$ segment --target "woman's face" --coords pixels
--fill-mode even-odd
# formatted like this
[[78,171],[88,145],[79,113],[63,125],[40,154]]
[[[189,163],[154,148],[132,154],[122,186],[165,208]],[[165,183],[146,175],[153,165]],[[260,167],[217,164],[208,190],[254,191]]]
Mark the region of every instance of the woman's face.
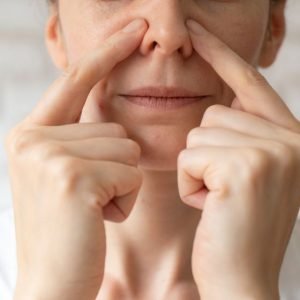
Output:
[[[250,64],[257,66],[268,29],[270,4],[268,0],[81,0],[59,0],[60,35],[63,41],[64,49],[51,56],[58,66],[64,56],[70,64],[100,45],[106,39],[135,18],[144,18],[149,26],[139,47],[135,52],[112,70],[108,76],[93,88],[86,102],[81,117],[81,122],[114,122],[124,125],[129,137],[140,144],[142,151],[140,166],[147,169],[166,170],[175,170],[177,165],[177,157],[180,151],[185,148],[187,135],[190,130],[199,126],[203,115],[207,107],[216,104],[230,105],[233,99],[233,93],[216,74],[213,70],[193,49],[185,21],[190,18],[196,20],[227,44]],[[200,95],[209,96],[193,104],[174,110],[157,111],[130,104],[118,95],[127,93],[131,90],[150,86],[182,87]]]

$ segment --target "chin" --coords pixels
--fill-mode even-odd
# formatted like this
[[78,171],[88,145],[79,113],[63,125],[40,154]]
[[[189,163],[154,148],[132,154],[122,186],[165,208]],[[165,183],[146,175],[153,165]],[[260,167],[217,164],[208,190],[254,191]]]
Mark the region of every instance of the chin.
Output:
[[186,137],[187,133],[183,132],[179,135],[178,130],[175,132],[170,132],[170,130],[160,131],[153,129],[149,128],[149,132],[141,130],[138,132],[131,133],[131,138],[139,144],[141,148],[141,156],[139,164],[139,167],[146,170],[167,171],[177,171],[177,159],[179,154],[182,150],[186,148]]
[[169,171],[176,171],[177,169],[177,156],[175,157],[170,157],[164,158],[160,155],[142,155],[138,167],[145,170],[158,171]]

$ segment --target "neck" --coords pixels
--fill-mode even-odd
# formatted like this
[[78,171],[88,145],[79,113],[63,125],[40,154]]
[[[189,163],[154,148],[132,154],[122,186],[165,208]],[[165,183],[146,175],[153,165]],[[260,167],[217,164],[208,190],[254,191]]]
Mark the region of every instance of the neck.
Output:
[[162,277],[164,281],[164,286],[173,285],[177,282],[181,281],[193,281],[191,266],[191,258],[193,242],[196,228],[199,222],[201,216],[201,212],[184,204],[180,199],[177,182],[177,172],[157,172],[156,171],[143,171],[143,183],[133,209],[127,220],[122,223],[118,223],[106,222],[107,249],[106,264],[109,273],[122,280],[125,284],[133,288],[143,285],[139,281],[153,285],[153,282],[161,283]]

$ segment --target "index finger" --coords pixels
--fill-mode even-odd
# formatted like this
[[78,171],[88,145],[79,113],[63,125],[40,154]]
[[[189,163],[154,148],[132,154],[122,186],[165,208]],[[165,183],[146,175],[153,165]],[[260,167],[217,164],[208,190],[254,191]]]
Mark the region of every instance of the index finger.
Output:
[[192,20],[188,20],[187,25],[192,33],[191,37],[195,49],[213,68],[229,87],[233,90],[242,106],[245,111],[263,118],[285,127],[290,127],[295,124],[295,118],[285,103],[270,85],[267,81],[254,67],[249,64],[236,53],[232,49],[219,39],[210,33],[198,23]]
[[46,92],[43,98],[25,121],[40,125],[61,125],[73,123],[78,120],[89,93],[95,84],[100,80],[118,63],[128,57],[139,44],[146,27],[145,21],[141,19],[137,19],[124,28],[122,31],[118,32],[105,41],[101,47],[82,59],[74,65],[73,65],[62,75],[54,82]]

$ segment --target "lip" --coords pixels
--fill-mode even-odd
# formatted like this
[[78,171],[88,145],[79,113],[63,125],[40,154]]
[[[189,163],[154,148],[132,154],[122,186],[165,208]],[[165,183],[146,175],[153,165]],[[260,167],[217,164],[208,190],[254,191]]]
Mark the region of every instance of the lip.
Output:
[[180,87],[162,87],[164,86],[157,87],[153,87],[149,86],[151,87],[146,87],[132,90],[126,93],[118,95],[133,103],[142,106],[154,109],[162,109],[164,110],[177,108],[191,104],[199,101],[208,96],[206,95],[200,95],[196,93]]
[[162,86],[158,87],[150,86],[132,90],[124,94],[119,94],[122,96],[139,97],[143,97],[164,98],[193,98],[200,97],[202,96],[198,94],[181,87],[166,87]]

